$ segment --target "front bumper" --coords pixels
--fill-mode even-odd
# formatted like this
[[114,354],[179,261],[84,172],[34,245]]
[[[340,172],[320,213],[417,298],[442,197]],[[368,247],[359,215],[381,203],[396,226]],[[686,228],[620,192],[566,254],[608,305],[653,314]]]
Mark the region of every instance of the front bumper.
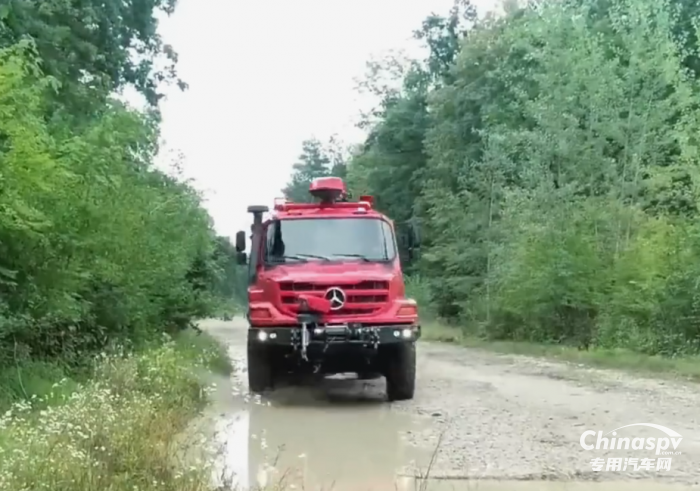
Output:
[[[421,337],[421,327],[417,325],[396,324],[398,325],[362,326],[349,324],[347,325],[316,326],[307,328],[309,332],[309,347],[326,347],[333,345],[355,346],[375,349],[382,345],[415,342]],[[257,327],[248,329],[248,338],[250,342],[261,345],[288,346],[294,349],[300,349],[302,344],[302,327]]]

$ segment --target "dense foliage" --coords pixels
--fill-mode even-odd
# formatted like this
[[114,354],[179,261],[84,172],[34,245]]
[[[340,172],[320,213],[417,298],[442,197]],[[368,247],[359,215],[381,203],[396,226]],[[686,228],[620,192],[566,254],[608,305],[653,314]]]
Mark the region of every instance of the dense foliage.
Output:
[[[29,358],[79,363],[85,353],[103,349],[107,343],[147,340],[164,329],[183,328],[194,318],[208,315],[221,296],[228,294],[224,269],[230,268],[231,251],[227,239],[217,238],[197,192],[182,180],[153,167],[158,147],[158,83],[176,77],[169,64],[165,73],[152,69],[158,57],[176,58],[155,34],[157,10],[172,11],[175,1],[128,1],[121,0],[70,2],[47,0],[11,0],[0,5],[0,371]],[[151,103],[150,111],[137,112],[112,96],[129,83],[136,87]]]
[[312,200],[309,191],[309,185],[312,180],[321,177],[336,176],[346,178],[346,152],[334,137],[325,144],[314,138],[302,142],[302,151],[297,161],[293,166],[293,172],[290,181],[283,191],[284,196],[291,201],[303,203]]
[[351,189],[375,195],[381,208],[398,221],[419,220],[423,241],[419,260],[409,266],[420,276],[437,315],[459,321],[474,333],[493,338],[565,343],[580,346],[624,347],[643,352],[673,355],[700,350],[700,262],[699,179],[700,91],[696,4],[687,0],[542,0],[524,6],[506,2],[504,15],[478,18],[467,1],[458,1],[449,16],[429,16],[415,35],[429,47],[428,59],[410,61],[397,69],[394,59],[385,63],[385,74],[399,74],[396,87],[374,85],[382,103],[368,118],[369,137],[346,166]]

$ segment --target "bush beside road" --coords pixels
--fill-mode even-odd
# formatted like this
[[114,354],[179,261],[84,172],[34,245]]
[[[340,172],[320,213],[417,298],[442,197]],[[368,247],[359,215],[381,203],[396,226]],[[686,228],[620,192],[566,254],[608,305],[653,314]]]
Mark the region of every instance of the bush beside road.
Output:
[[[0,427],[0,489],[12,491],[28,489],[73,490],[98,489],[198,489],[180,484],[195,475],[176,476],[168,460],[177,432],[206,398],[199,372],[206,369],[226,370],[229,362],[207,335],[192,336],[192,320],[232,311],[229,300],[241,291],[232,246],[227,237],[218,236],[200,193],[183,175],[180,158],[162,164],[159,101],[163,82],[186,86],[175,74],[176,54],[158,36],[158,18],[174,10],[174,2],[159,0],[137,4],[120,0],[73,2],[33,2],[11,0],[0,6],[0,352]],[[124,89],[134,89],[145,104],[141,108],[123,101]],[[138,61],[132,57],[133,46],[140,46]]]
[[116,491],[184,490],[191,491],[207,489],[210,479],[207,462],[179,462],[173,459],[180,452],[178,437],[189,421],[206,402],[208,390],[203,376],[208,370],[227,374],[231,369],[227,355],[215,341],[206,334],[199,335],[188,331],[157,346],[136,353],[124,354],[117,352],[101,355],[96,361],[93,376],[83,384],[74,384],[65,379],[54,384],[49,394],[50,402],[43,398],[35,398],[14,404],[0,419],[0,489],[7,491],[37,490],[78,491],[105,489]]
[[648,355],[624,349],[591,348],[587,350],[556,344],[531,343],[522,341],[490,340],[471,335],[463,327],[451,325],[443,322],[432,321],[423,326],[423,339],[427,341],[445,342],[471,348],[492,351],[498,353],[550,358],[556,360],[595,367],[628,370],[643,375],[651,375],[661,377],[678,377],[700,383],[700,357],[695,356],[669,357]]
[[456,322],[439,318],[430,301],[428,288],[418,277],[407,279],[407,293],[419,303],[423,327],[423,340],[442,342],[501,353],[550,358],[561,361],[601,368],[608,368],[628,370],[643,374],[665,377],[677,377],[700,382],[700,357],[692,355],[678,356],[673,357],[647,354],[623,348],[610,348],[591,346],[586,349],[582,349],[564,344],[533,342],[519,340],[499,339],[486,335],[483,329],[466,322]]

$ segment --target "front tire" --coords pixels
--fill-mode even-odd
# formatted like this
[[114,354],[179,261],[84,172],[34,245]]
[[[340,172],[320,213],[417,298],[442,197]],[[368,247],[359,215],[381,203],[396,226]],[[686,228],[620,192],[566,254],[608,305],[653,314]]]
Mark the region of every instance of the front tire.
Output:
[[257,394],[262,393],[273,388],[274,376],[272,365],[268,350],[261,346],[257,346],[250,342],[248,343],[247,358],[248,382],[250,391]]
[[386,387],[387,397],[389,401],[396,401],[409,400],[413,399],[415,390],[416,364],[416,348],[415,343],[409,343],[398,345],[395,350],[391,354],[387,364],[386,379]]

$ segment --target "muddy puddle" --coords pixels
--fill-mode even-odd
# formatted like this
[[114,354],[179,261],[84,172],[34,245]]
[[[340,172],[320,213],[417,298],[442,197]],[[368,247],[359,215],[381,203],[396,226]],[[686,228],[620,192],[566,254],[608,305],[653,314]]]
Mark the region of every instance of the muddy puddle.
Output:
[[297,387],[278,390],[274,395],[266,398],[234,396],[234,403],[227,414],[216,421],[216,439],[219,445],[219,459],[217,471],[218,480],[244,488],[276,487],[283,483],[289,488],[350,490],[367,489],[414,489],[413,475],[417,469],[428,466],[432,452],[412,446],[405,440],[408,433],[422,431],[421,422],[404,415],[397,414],[379,398],[371,395],[365,397],[360,382],[352,380],[328,380],[321,388]]
[[248,489],[364,491],[465,490],[498,491],[508,490],[519,491],[657,491],[691,489],[687,486],[648,481],[608,481],[604,482],[544,481],[531,480],[507,481],[489,479],[442,478],[436,470],[434,477],[422,478],[430,466],[433,450],[412,445],[406,439],[413,432],[430,431],[431,418],[418,418],[399,413],[383,401],[381,392],[370,390],[365,382],[343,378],[326,380],[321,386],[284,387],[268,397],[248,396],[241,381],[218,380],[210,422],[213,426],[213,445],[216,463],[213,479],[217,488],[244,490]]
[[[581,423],[570,415],[581,415],[581,397],[571,397],[571,414],[549,404],[535,405],[532,398],[510,400],[508,391],[496,391],[513,383],[508,373],[491,385],[477,383],[492,373],[483,368],[503,363],[497,359],[475,360],[472,369],[447,364],[436,347],[421,358],[422,391],[413,402],[389,404],[384,401],[384,381],[359,381],[349,377],[333,377],[318,385],[310,384],[283,388],[266,397],[248,396],[244,365],[245,330],[237,324],[213,323],[209,330],[228,344],[236,370],[233,378],[217,380],[213,400],[203,417],[196,421],[193,430],[213,453],[203,456],[215,465],[213,481],[220,490],[265,490],[410,491],[477,490],[496,491],[654,491],[699,489],[695,475],[698,460],[692,459],[676,473],[615,481],[609,473],[591,473],[585,454],[555,436],[579,437]],[[416,477],[426,473],[434,453],[434,444],[445,431],[441,449],[427,481]],[[612,422],[602,421],[609,411],[597,411],[595,423],[603,427],[614,427]],[[535,377],[527,381],[545,395],[544,379]],[[574,390],[563,382],[556,395]],[[593,393],[588,395],[588,402],[604,396]],[[688,433],[688,441],[693,442],[693,433]],[[683,422],[693,419],[683,415]]]

